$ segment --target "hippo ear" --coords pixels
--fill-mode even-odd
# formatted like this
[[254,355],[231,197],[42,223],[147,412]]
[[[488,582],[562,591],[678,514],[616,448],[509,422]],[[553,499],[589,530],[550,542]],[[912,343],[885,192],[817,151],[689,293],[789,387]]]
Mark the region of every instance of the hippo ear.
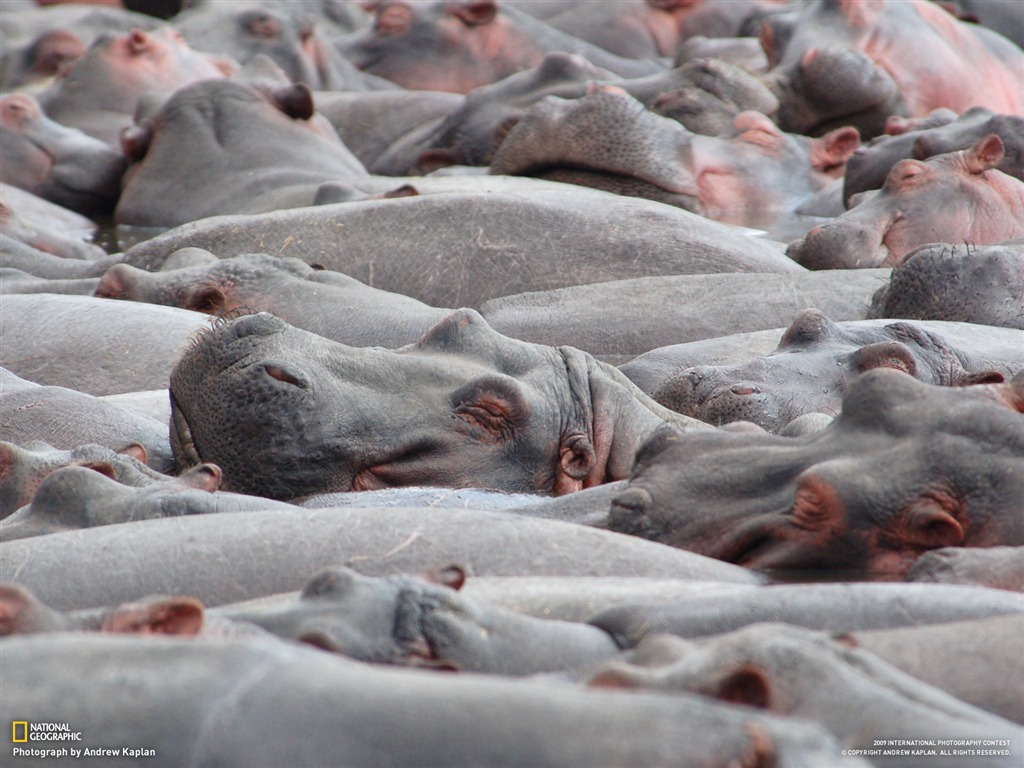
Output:
[[582,489],[587,485],[585,481],[591,476],[598,464],[597,456],[590,438],[580,433],[575,433],[564,438],[560,447],[559,464],[554,486],[555,495],[560,495]]
[[204,606],[196,599],[188,597],[177,597],[156,599],[142,603],[131,603],[120,606],[104,617],[100,631],[115,633],[183,635],[196,635],[202,628],[204,617]]
[[206,285],[186,295],[182,308],[209,314],[220,314],[229,308],[227,298],[220,288],[214,285]]
[[905,344],[895,341],[886,341],[868,345],[857,350],[851,355],[851,366],[857,373],[877,368],[891,368],[913,376],[917,375],[917,362],[911,350]]
[[588,687],[619,689],[631,689],[641,687],[636,674],[631,667],[620,662],[608,662],[597,673],[593,675],[587,683]]
[[767,675],[758,667],[748,664],[726,675],[719,683],[717,694],[717,698],[727,702],[751,706],[761,709],[769,709],[771,704],[771,687]]
[[960,545],[964,538],[963,526],[945,506],[932,499],[926,499],[920,504],[912,508],[904,520],[902,537],[907,543],[927,548],[947,547]]
[[116,480],[116,474],[114,468],[109,462],[103,461],[88,461],[86,462],[75,462],[75,466],[81,466],[92,470],[112,480]]
[[436,570],[432,570],[423,575],[426,581],[448,587],[456,591],[460,590],[465,583],[466,573],[463,567],[455,564],[451,564],[443,568]]
[[478,26],[492,22],[497,14],[498,6],[496,0],[457,0],[445,4],[449,12],[470,27]]
[[847,20],[850,25],[856,29],[864,29],[874,24],[883,11],[886,0],[831,0]]
[[802,346],[818,342],[824,339],[831,338],[838,334],[841,329],[819,310],[811,308],[801,311],[784,333],[777,348],[779,350],[795,346]]
[[963,372],[955,377],[954,386],[971,386],[979,384],[1000,384],[1005,382],[1005,375],[999,371],[990,369],[974,372]]
[[837,176],[841,175],[847,161],[852,154],[862,144],[858,129],[849,125],[829,132],[822,136],[812,140],[811,153],[811,162],[813,167],[820,172],[832,174]]
[[36,602],[33,596],[21,586],[14,584],[0,584],[0,636],[11,635],[23,631],[21,618]]
[[977,174],[996,167],[1002,162],[1004,155],[1004,146],[1000,137],[993,133],[986,136],[973,147],[964,151],[964,158],[968,172]]
[[284,86],[265,84],[261,84],[260,88],[281,112],[294,119],[308,120],[313,116],[315,111],[312,92],[305,83],[299,82]]
[[142,271],[125,264],[115,264],[106,271],[101,278],[94,292],[94,297],[112,299],[124,299],[129,293],[131,282],[131,276]]
[[222,478],[222,471],[217,465],[210,463],[202,463],[188,469],[179,476],[179,480],[191,487],[213,493],[219,489]]
[[138,442],[132,442],[117,451],[117,454],[129,456],[144,464],[148,461],[148,452],[145,446]]
[[783,135],[778,126],[762,113],[754,111],[744,111],[736,116],[733,121],[733,128],[737,135],[737,140],[746,143],[762,147],[768,150],[774,150],[782,145]]
[[148,121],[140,125],[127,126],[121,131],[120,140],[122,152],[130,162],[139,162],[146,156],[152,142],[153,134],[152,126]]

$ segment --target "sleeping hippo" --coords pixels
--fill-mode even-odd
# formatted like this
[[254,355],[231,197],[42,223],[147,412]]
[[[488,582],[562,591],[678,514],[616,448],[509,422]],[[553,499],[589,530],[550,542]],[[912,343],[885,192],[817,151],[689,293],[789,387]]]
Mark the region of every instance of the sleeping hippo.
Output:
[[209,460],[224,469],[224,489],[285,499],[332,491],[366,490],[407,485],[471,486],[562,494],[626,477],[638,444],[665,420],[687,427],[703,424],[658,406],[615,369],[574,348],[541,346],[504,337],[492,329],[476,311],[457,310],[432,328],[419,342],[394,351],[377,348],[352,348],[292,327],[264,312],[229,321],[196,336],[171,373],[171,440],[180,468]]

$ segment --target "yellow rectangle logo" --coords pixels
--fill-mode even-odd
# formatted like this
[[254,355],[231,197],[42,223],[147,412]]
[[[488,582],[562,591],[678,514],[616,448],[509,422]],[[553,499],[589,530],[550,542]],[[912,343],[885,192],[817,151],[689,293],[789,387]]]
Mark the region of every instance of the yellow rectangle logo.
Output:
[[[28,725],[27,721],[14,721],[12,724],[12,741],[23,743],[28,741],[27,736],[28,731],[27,727]],[[21,738],[18,737],[18,727],[21,726],[22,728],[21,732],[22,734]]]

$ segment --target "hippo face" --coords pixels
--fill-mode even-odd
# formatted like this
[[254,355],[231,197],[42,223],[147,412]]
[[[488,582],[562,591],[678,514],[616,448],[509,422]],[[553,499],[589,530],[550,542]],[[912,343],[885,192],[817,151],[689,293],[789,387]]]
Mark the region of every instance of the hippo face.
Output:
[[738,421],[751,421],[772,432],[778,432],[799,416],[810,413],[836,414],[849,381],[865,371],[878,368],[894,368],[929,383],[950,386],[983,382],[992,383],[1004,380],[1000,372],[988,370],[966,371],[960,354],[949,347],[941,337],[913,323],[895,323],[882,327],[842,328],[816,310],[806,310],[797,316],[771,355],[731,365],[689,367],[666,381],[653,395],[657,401],[678,412],[717,425]]
[[869,371],[850,385],[840,415],[820,434],[795,438],[725,432],[681,434],[668,428],[658,430],[638,452],[630,484],[612,503],[608,527],[758,569],[826,568],[902,575],[922,552],[945,546],[989,546],[1024,542],[1024,374],[1011,383],[952,389],[929,386],[896,371]]
[[1024,183],[996,169],[1003,157],[1003,144],[997,135],[991,133],[970,149],[936,156],[924,161],[909,159],[898,162],[889,173],[881,190],[832,221],[809,231],[806,236],[790,244],[786,252],[796,261],[811,269],[857,268],[900,265],[912,249],[930,242],[989,244],[1024,235]]
[[[419,343],[397,350],[349,347],[291,327],[270,314],[249,315],[201,333],[171,374],[172,442],[179,465],[215,461],[224,471],[224,488],[284,499],[321,492],[377,489],[405,485],[472,486],[514,491],[566,492],[625,475],[636,443],[661,421],[619,374],[577,350],[529,344],[500,336],[473,310],[460,310],[436,325]],[[622,415],[630,424],[627,441],[622,430],[613,437],[613,423]]]

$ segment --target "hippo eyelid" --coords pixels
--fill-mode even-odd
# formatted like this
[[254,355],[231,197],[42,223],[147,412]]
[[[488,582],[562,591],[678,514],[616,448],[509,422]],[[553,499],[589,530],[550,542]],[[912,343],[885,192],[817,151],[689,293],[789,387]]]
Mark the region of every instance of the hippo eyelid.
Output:
[[289,384],[304,389],[308,389],[308,383],[301,377],[283,367],[269,363],[264,363],[263,367],[268,376],[284,383]]

